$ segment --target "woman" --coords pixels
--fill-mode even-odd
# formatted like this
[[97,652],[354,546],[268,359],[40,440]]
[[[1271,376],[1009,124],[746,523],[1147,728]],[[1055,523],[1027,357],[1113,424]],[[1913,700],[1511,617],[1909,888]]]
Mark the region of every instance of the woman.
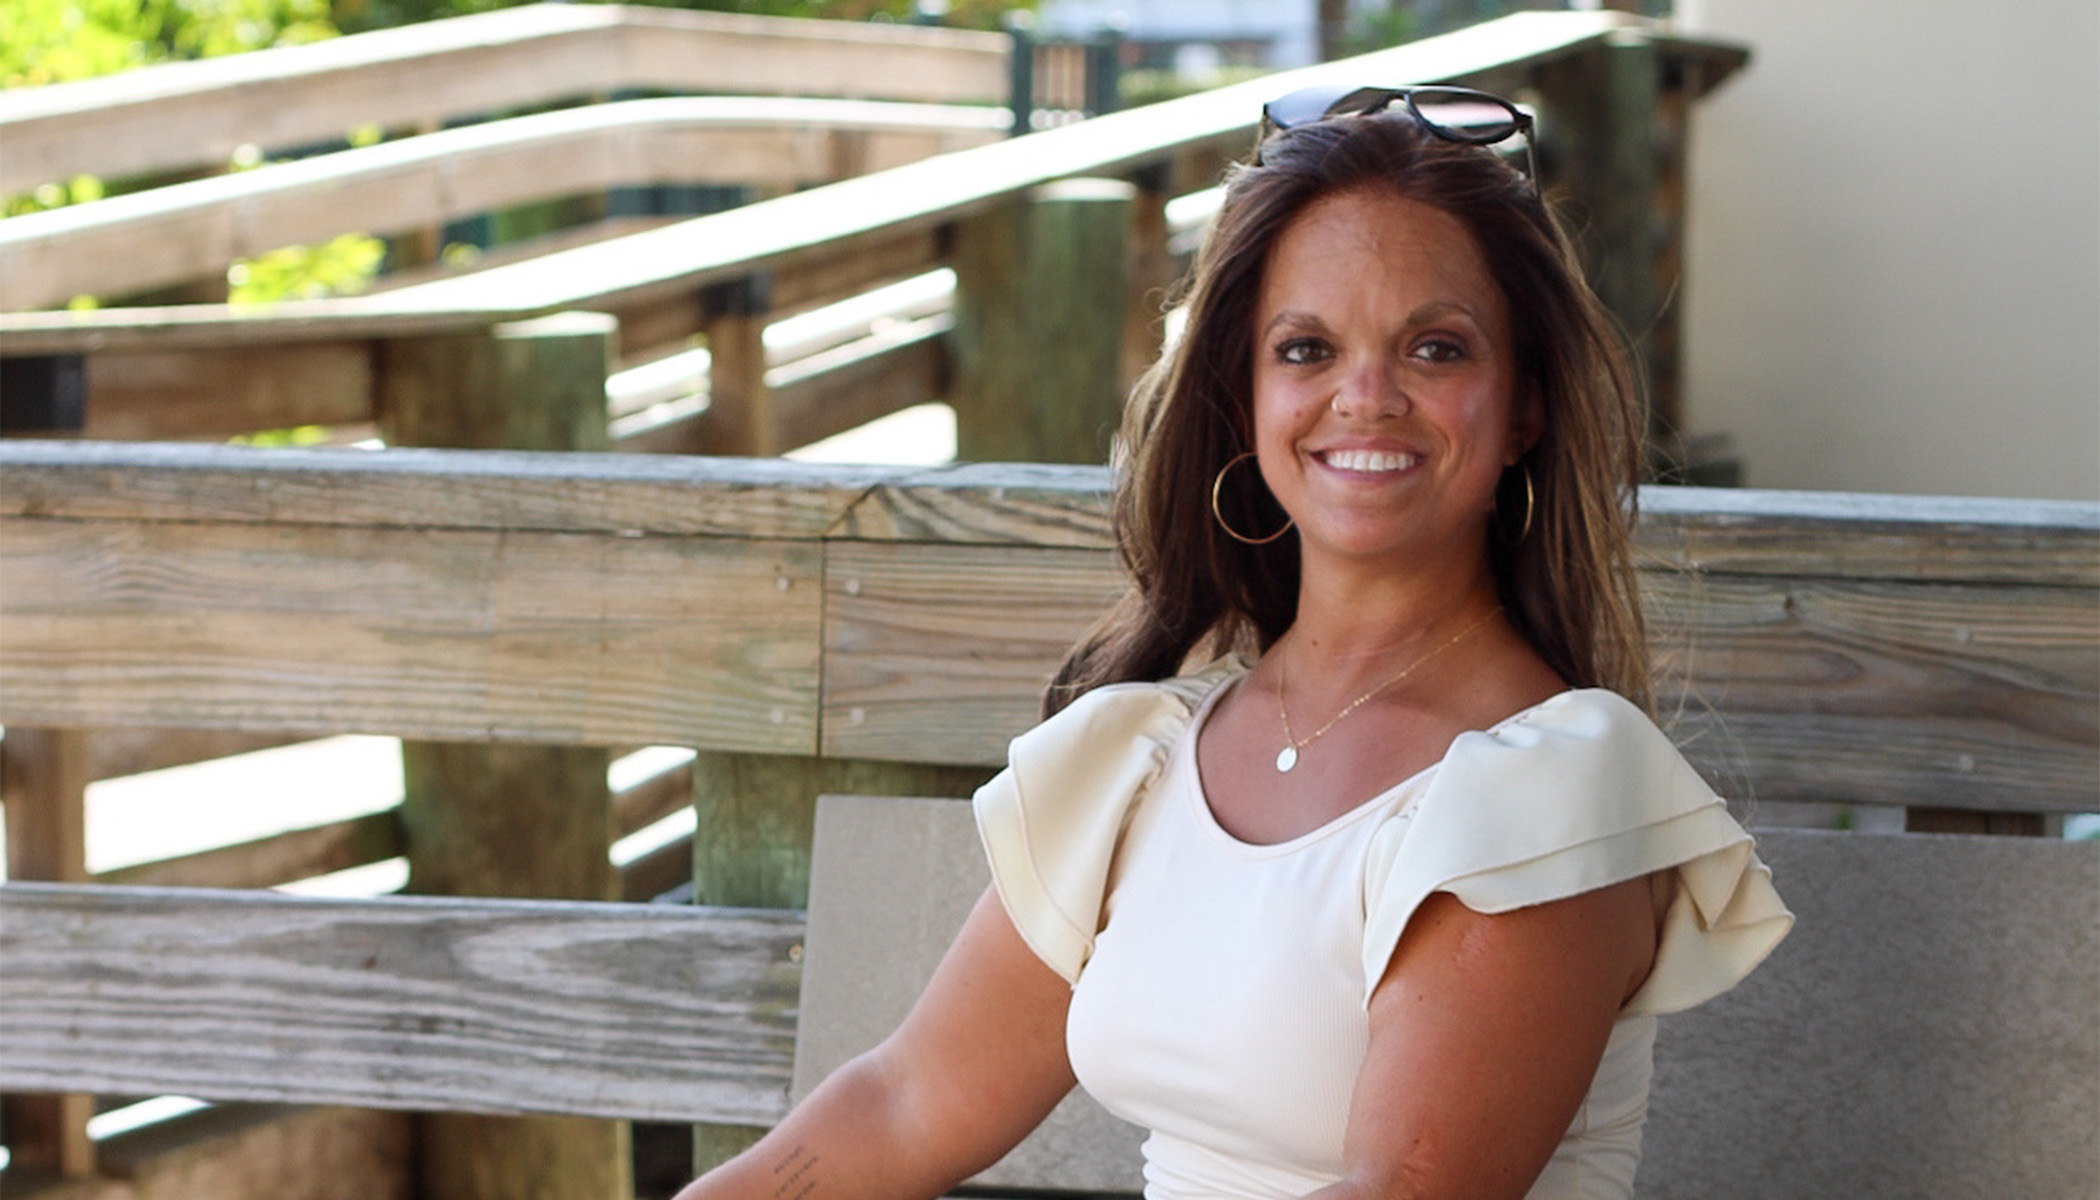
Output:
[[1529,179],[1482,146],[1526,129],[1513,105],[1478,93],[1366,89],[1343,97],[1295,95],[1270,106],[1255,164],[1238,171],[1194,273],[1185,328],[1133,399],[1115,518],[1132,592],[1069,656],[1045,704],[1051,719],[1014,743],[1010,767],[975,800],[995,878],[911,1016],[884,1044],[839,1071],[752,1151],[689,1188],[685,1200],[722,1196],[930,1196],[994,1161],[1080,1080],[1112,1111],[1153,1131],[1145,1147],[1148,1198],[1581,1197],[1630,1195],[1656,1013],[1691,1005],[1731,985],[1774,945],[1790,921],[1741,830],[1645,715],[1649,686],[1627,531],[1639,445],[1630,387],[1610,331]]

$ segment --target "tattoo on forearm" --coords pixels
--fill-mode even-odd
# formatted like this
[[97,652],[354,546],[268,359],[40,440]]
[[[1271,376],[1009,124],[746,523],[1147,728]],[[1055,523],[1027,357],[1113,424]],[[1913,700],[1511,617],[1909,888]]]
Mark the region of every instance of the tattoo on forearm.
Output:
[[773,1168],[776,1184],[773,1194],[776,1200],[809,1200],[818,1185],[814,1170],[821,1159],[803,1145],[796,1145]]

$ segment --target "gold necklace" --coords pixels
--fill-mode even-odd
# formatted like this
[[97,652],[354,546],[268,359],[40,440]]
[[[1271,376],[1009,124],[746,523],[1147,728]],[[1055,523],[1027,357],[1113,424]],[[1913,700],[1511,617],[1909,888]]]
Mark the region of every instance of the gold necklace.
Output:
[[1297,765],[1300,750],[1322,736],[1367,701],[1404,679],[1416,670],[1467,637],[1503,611],[1499,606],[1467,626],[1455,635],[1357,698],[1311,734],[1301,739],[1297,738],[1292,731],[1284,700],[1287,688],[1287,658],[1278,654],[1278,707],[1287,745],[1276,756],[1275,765],[1278,773],[1288,773]]

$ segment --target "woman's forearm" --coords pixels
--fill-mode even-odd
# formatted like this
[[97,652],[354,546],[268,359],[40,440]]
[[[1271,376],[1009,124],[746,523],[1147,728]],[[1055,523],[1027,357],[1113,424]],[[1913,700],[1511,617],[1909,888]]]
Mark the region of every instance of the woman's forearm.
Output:
[[879,1060],[871,1053],[851,1062],[830,1077],[757,1145],[683,1189],[674,1200],[897,1200],[937,1196],[953,1181],[941,1178],[940,1164],[928,1161],[928,1146],[909,1134],[900,1097],[886,1079]]

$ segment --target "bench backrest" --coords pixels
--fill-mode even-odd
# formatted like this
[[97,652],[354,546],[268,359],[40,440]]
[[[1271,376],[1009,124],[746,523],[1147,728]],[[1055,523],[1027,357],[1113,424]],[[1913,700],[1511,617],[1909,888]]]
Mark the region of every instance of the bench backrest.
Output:
[[[2100,1191],[2100,1158],[2091,1153],[2100,1107],[2100,843],[1936,835],[1879,835],[1763,830],[1759,845],[1799,923],[1774,956],[1738,988],[1699,1009],[1663,1019],[1638,1194],[1651,1200],[1691,1197],[2067,1197]],[[794,1089],[799,1097],[844,1060],[876,1043],[904,1014],[988,878],[965,803],[826,796],[819,809]],[[982,1178],[984,1183],[1053,1189],[1137,1191],[1139,1134],[1082,1097],[1069,1098],[1042,1131]]]

